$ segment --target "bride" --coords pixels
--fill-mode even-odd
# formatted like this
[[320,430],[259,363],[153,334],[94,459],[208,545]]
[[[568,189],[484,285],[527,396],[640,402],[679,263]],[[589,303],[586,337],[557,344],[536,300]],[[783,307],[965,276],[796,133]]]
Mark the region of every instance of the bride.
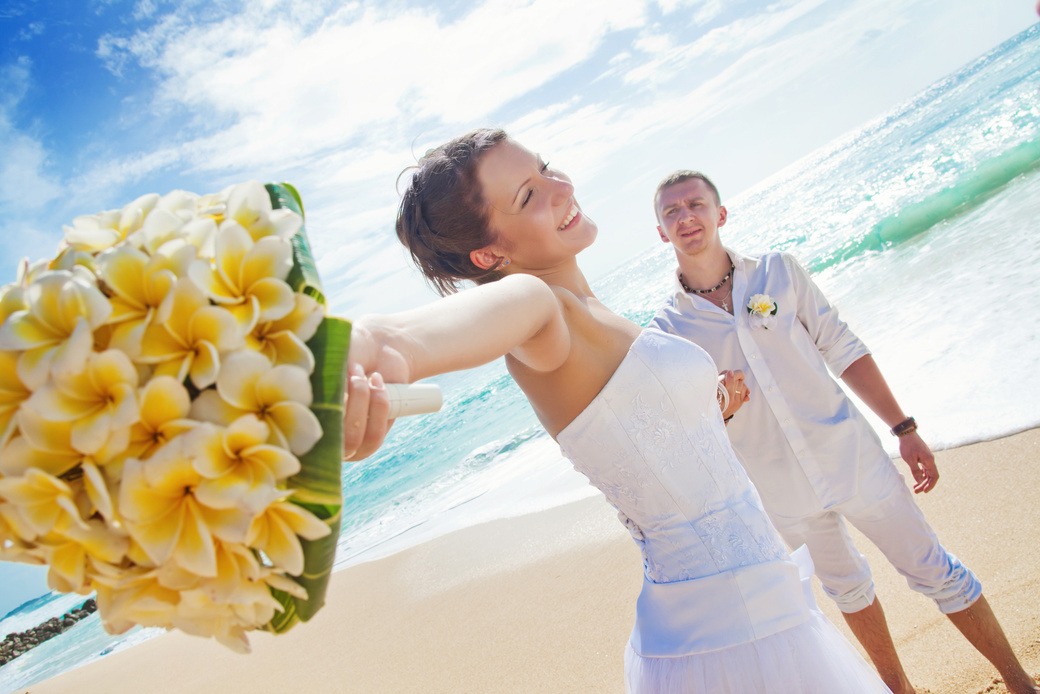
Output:
[[[626,690],[633,693],[888,692],[881,680],[805,596],[797,564],[788,555],[730,447],[720,409],[725,400],[731,413],[747,394],[738,375],[728,374],[721,390],[711,358],[695,344],[657,331],[643,330],[597,301],[575,258],[596,239],[597,227],[578,205],[570,179],[500,131],[478,129],[423,156],[403,196],[396,231],[427,279],[447,297],[432,305],[393,315],[363,317],[353,327],[345,424],[345,457],[360,460],[380,446],[389,425],[385,382],[410,382],[445,372],[475,367],[502,356],[547,432],[557,440],[565,456],[602,491],[641,548],[645,579],[625,657]],[[465,279],[479,286],[455,294]]]

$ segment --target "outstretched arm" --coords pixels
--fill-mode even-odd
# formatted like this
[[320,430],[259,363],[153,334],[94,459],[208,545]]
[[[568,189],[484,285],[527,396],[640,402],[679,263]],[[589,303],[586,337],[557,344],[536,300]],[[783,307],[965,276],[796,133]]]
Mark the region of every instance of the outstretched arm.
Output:
[[[841,378],[862,401],[891,428],[905,420],[907,416],[900,407],[872,356],[868,354],[856,360],[841,373]],[[915,480],[914,492],[918,493],[930,491],[937,483],[939,476],[933,453],[916,431],[898,439],[900,455],[909,466]]]
[[533,369],[549,372],[561,365],[569,353],[570,337],[559,303],[552,289],[541,280],[529,275],[511,275],[501,280],[456,294],[419,308],[396,314],[366,316],[355,322],[352,329],[345,417],[344,459],[357,460],[370,455],[381,445],[389,426],[386,417],[389,407],[383,382],[407,383],[438,374],[475,367],[509,354]]

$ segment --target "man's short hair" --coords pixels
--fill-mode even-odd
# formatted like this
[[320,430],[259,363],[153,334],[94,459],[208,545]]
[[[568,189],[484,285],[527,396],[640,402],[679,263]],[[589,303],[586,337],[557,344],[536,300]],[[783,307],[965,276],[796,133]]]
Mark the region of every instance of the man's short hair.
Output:
[[661,194],[664,190],[687,180],[696,179],[703,181],[713,194],[716,204],[721,206],[721,197],[715,184],[704,174],[700,172],[691,170],[678,170],[673,172],[663,179],[658,185],[654,193],[653,204],[656,216],[658,214],[657,205]]

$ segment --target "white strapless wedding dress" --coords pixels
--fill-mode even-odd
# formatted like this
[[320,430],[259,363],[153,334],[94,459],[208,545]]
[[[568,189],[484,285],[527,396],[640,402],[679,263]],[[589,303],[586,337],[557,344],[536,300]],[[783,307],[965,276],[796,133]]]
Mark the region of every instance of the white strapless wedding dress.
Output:
[[816,608],[808,581],[811,569],[807,553],[793,561],[770,522],[756,492],[731,449],[716,399],[717,370],[709,355],[690,341],[655,330],[642,331],[613,376],[589,406],[556,437],[565,456],[603,492],[642,550],[645,582],[637,603],[635,624],[625,654],[626,690],[632,694],[827,694],[889,691],[860,655]]

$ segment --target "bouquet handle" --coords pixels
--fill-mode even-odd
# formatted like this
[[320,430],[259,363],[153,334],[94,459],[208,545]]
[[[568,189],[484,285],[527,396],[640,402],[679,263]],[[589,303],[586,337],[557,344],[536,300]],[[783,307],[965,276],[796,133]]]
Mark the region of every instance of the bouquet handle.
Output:
[[443,395],[441,389],[435,384],[392,384],[386,384],[390,402],[390,410],[388,418],[393,419],[403,416],[431,413],[440,410],[443,404]]

